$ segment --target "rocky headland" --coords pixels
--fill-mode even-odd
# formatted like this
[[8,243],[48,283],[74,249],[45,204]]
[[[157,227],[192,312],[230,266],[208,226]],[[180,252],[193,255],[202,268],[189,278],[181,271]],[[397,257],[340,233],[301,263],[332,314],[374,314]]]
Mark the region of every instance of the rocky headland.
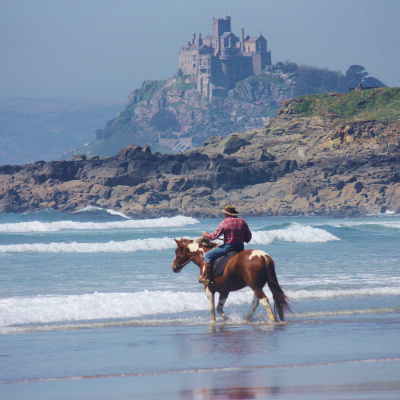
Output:
[[221,208],[231,202],[245,215],[325,215],[352,216],[390,211],[400,212],[400,88],[380,88],[376,89],[322,95],[300,96],[294,100],[283,102],[275,118],[261,129],[232,134],[227,137],[215,136],[208,138],[202,146],[184,153],[170,155],[152,152],[149,146],[128,145],[113,157],[76,155],[72,161],[39,162],[18,166],[7,165],[0,167],[0,212],[22,212],[49,209],[74,211],[90,205],[114,209],[135,217],[156,217],[180,214],[194,216],[219,216]]
[[283,100],[291,100],[299,95],[320,94],[334,92],[348,92],[349,88],[362,82],[367,86],[385,86],[382,82],[368,75],[362,66],[351,66],[345,75],[332,71],[303,66],[299,67],[294,63],[287,62],[269,66],[260,75],[252,76],[240,81],[222,97],[216,96],[210,101],[198,92],[195,76],[191,75],[178,75],[163,81],[145,81],[141,87],[132,91],[129,95],[127,104],[116,117],[108,121],[103,129],[96,129],[96,139],[74,152],[88,155],[111,156],[132,143],[142,146],[149,143],[153,151],[171,153],[201,146],[207,138],[217,135],[225,138],[233,132],[242,132],[263,127],[276,114]]

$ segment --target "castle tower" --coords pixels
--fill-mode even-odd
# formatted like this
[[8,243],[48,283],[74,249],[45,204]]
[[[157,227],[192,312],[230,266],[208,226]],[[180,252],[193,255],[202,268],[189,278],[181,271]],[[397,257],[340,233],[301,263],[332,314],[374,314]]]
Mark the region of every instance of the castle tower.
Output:
[[[221,18],[217,19],[213,18],[212,24],[213,30],[212,38],[213,44],[214,49],[219,49],[220,47],[220,37],[226,32],[231,32],[231,18],[232,17],[228,16],[225,18]],[[215,51],[218,52],[218,50]]]
[[231,32],[231,18],[232,17],[228,16],[224,19],[223,18],[217,19],[213,18],[213,34],[214,38],[220,37],[223,33],[227,32]]
[[250,76],[263,73],[266,66],[271,64],[271,52],[267,50],[267,41],[261,34],[257,37],[244,36],[244,28],[241,29],[241,36],[237,37],[231,30],[231,16],[212,20],[212,34],[204,37],[195,34],[185,47],[181,48],[179,55],[179,72],[185,75],[191,75],[194,82],[196,82],[199,93],[210,101],[215,97],[223,97],[227,95],[228,91],[234,87],[237,82]]

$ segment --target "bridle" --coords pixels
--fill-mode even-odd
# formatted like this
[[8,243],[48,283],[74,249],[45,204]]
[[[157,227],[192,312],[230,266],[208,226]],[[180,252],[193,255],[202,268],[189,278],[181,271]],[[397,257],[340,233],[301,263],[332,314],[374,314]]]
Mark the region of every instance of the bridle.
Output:
[[194,257],[194,255],[191,256],[193,257],[189,257],[191,258],[182,264],[175,262],[176,267],[180,269],[179,270],[183,268],[185,266],[190,262],[191,262]]
[[190,262],[192,261],[197,252],[194,252],[190,258],[185,262],[182,261],[183,256],[182,252],[183,254],[184,247],[183,250],[179,252],[179,256],[180,260],[178,262],[178,255],[176,255],[174,262],[175,266],[180,270]]

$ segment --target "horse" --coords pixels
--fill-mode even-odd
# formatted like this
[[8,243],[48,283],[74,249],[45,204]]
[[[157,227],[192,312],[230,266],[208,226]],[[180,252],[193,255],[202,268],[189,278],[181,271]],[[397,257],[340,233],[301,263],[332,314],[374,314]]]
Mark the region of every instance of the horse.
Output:
[[[250,310],[245,320],[249,322],[260,301],[266,309],[271,322],[276,322],[276,317],[271,308],[268,298],[263,291],[263,287],[267,283],[274,299],[275,309],[279,315],[280,321],[284,321],[284,311],[291,312],[288,300],[289,300],[281,288],[276,275],[274,262],[268,254],[259,250],[252,250],[248,249],[234,255],[227,263],[222,275],[213,278],[213,283],[208,286],[204,285],[205,292],[209,302],[212,323],[216,323],[214,298],[215,292],[219,292],[219,299],[217,311],[226,322],[229,318],[222,309],[231,291],[236,291],[248,286],[253,290],[254,295]],[[181,238],[180,240],[174,239],[177,245],[175,252],[175,256],[172,266],[173,273],[179,273],[185,265],[192,261],[199,267],[201,272],[205,269],[204,254],[208,251],[217,246],[217,243],[212,242],[207,245],[199,241]]]

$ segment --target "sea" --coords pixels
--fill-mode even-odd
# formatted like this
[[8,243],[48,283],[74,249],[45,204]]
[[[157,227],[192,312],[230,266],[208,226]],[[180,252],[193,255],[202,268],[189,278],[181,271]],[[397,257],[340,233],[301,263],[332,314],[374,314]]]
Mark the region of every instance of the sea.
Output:
[[[356,218],[336,218],[313,216],[291,217],[246,217],[253,239],[244,247],[266,251],[274,260],[279,283],[290,300],[292,313],[287,313],[283,322],[271,323],[264,307],[260,304],[250,322],[245,321],[253,295],[249,287],[230,294],[224,308],[230,318],[226,322],[217,314],[217,322],[212,324],[203,285],[198,283],[199,269],[194,263],[187,264],[178,275],[171,268],[176,246],[174,238],[198,238],[204,231],[213,232],[221,219],[194,218],[180,215],[150,219],[134,219],[115,211],[89,206],[75,213],[64,213],[51,210],[21,214],[0,213],[0,398],[6,400],[102,399],[106,400],[141,399],[400,399],[400,215],[393,212]],[[266,286],[265,291],[273,306],[272,294]]]

